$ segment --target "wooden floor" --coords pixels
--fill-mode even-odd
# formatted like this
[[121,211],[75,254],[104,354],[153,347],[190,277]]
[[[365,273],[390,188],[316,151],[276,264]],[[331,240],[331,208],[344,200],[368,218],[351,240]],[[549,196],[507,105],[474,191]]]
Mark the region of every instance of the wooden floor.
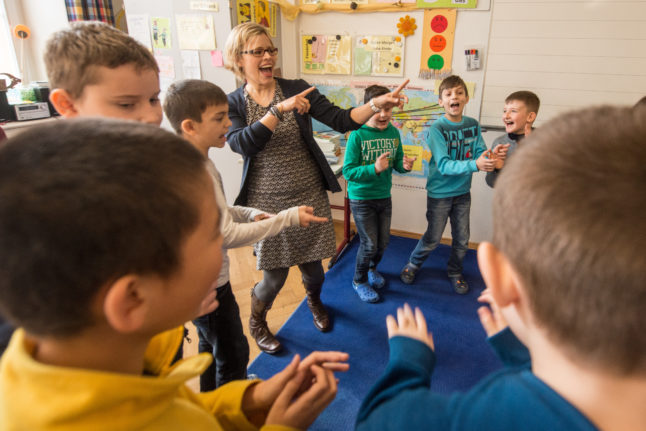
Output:
[[[254,341],[249,335],[248,322],[250,314],[251,288],[262,279],[262,271],[256,270],[256,259],[253,253],[253,248],[251,246],[228,250],[230,261],[230,282],[239,307],[245,335],[248,339],[250,350],[250,362],[261,352]],[[298,267],[292,267],[284,286],[274,302],[272,309],[268,312],[267,320],[270,330],[275,333],[283,324],[305,297],[305,292]],[[195,328],[189,321],[186,326],[189,331],[189,342],[185,340],[184,347],[184,357],[197,354],[197,336]],[[335,232],[338,245],[341,241],[343,236],[343,223],[335,221]],[[199,383],[196,378],[188,384],[195,390],[199,390]],[[327,271],[329,259],[323,261],[324,270]]]

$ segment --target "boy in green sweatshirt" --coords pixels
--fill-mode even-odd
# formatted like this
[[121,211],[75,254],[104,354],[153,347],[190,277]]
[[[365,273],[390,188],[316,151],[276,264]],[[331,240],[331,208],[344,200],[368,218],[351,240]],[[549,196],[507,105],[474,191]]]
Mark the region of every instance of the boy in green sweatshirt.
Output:
[[[392,109],[380,109],[373,106],[374,115],[359,129],[351,133],[346,147],[343,174],[346,179],[351,208],[360,239],[360,243],[352,285],[363,302],[378,302],[379,294],[374,290],[384,288],[385,279],[375,270],[389,242],[392,208],[391,196],[392,178],[392,168],[401,173],[410,171],[416,158],[406,157],[403,153],[399,131],[390,122],[392,115]],[[373,85],[365,89],[364,100],[366,104],[373,98],[388,93],[388,89],[382,86]]]

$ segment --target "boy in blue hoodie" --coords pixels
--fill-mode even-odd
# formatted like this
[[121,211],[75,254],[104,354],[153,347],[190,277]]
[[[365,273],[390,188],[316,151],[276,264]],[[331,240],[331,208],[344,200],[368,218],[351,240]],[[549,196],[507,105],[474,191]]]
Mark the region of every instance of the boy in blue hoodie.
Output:
[[485,153],[486,147],[477,120],[463,115],[464,108],[469,99],[466,85],[460,77],[452,75],[444,79],[439,88],[439,103],[446,113],[431,126],[429,134],[429,145],[432,155],[429,165],[427,184],[427,216],[428,227],[401,272],[400,277],[404,283],[411,284],[425,259],[439,244],[448,219],[451,219],[452,249],[448,264],[448,276],[455,291],[460,294],[467,294],[469,287],[462,274],[463,260],[468,248],[469,237],[470,193],[472,174],[480,170],[489,172],[494,169],[494,160],[487,158]]

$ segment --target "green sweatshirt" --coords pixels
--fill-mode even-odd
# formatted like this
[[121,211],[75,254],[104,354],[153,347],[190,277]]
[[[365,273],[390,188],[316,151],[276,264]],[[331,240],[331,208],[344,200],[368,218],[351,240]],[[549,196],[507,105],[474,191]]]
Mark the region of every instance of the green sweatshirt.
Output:
[[[392,173],[393,168],[401,173],[409,172],[403,166],[403,151],[399,131],[390,123],[385,130],[381,130],[364,125],[359,129],[352,132],[347,143],[344,159],[343,174],[348,183],[348,194],[350,199],[360,200],[383,199],[391,197]],[[378,157],[385,152],[390,152],[389,167],[380,173],[376,173],[374,164]]]

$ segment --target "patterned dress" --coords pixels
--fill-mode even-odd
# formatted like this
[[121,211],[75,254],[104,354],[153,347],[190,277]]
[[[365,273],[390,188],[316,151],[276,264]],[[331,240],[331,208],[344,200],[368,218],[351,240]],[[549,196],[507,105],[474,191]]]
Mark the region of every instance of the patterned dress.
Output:
[[[284,113],[284,120],[279,122],[264,150],[259,153],[253,158],[249,173],[248,205],[273,214],[294,206],[306,205],[313,207],[315,216],[327,217],[329,222],[321,224],[313,224],[306,228],[298,226],[287,228],[278,235],[256,243],[254,247],[257,255],[257,268],[263,270],[277,269],[320,260],[332,256],[335,251],[335,238],[329,201],[318,166],[302,140],[299,128],[292,112]],[[252,124],[266,115],[269,107],[264,107],[255,102],[245,89],[246,111],[248,124]],[[275,105],[285,99],[278,84],[271,105]]]

